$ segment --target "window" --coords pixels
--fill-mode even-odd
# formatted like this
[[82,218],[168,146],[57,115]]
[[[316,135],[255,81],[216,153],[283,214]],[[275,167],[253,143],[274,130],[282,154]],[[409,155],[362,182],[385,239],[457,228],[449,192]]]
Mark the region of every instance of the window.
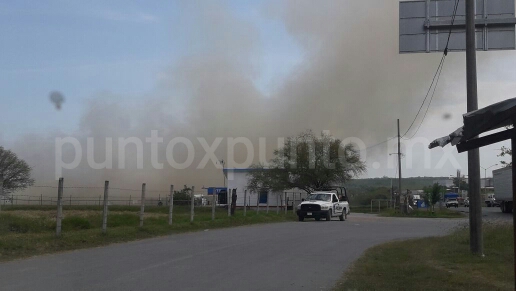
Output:
[[261,204],[265,204],[267,203],[268,195],[268,191],[261,191],[259,195],[259,203]]

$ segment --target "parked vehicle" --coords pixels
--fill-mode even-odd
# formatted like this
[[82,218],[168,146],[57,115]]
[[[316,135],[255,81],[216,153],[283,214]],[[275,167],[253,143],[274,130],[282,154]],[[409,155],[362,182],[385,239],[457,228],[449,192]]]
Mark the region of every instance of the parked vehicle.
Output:
[[493,171],[493,181],[495,189],[495,194],[493,194],[493,200],[496,194],[496,204],[498,204],[500,208],[503,213],[512,213],[513,209],[512,178],[512,167],[507,167],[500,169]]
[[492,207],[499,206],[499,202],[496,200],[495,195],[496,194],[488,194],[485,200],[485,203],[487,207]]
[[317,222],[322,218],[326,218],[326,221],[330,221],[332,217],[338,217],[342,222],[346,219],[348,214],[350,213],[349,204],[347,200],[347,196],[342,196],[339,198],[336,193],[323,191],[315,192],[309,195],[306,200],[297,206],[298,221],[304,221],[305,218],[314,218]]
[[470,205],[469,200],[467,197],[464,201],[464,207],[469,207],[469,203]]
[[451,198],[447,199],[447,200],[445,204],[447,208],[453,207],[458,208],[459,204],[457,199],[455,198]]

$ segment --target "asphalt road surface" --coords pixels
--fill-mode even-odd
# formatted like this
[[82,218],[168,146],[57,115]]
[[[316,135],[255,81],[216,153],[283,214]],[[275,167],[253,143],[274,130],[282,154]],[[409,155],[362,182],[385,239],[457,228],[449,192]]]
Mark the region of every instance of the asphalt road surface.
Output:
[[[512,223],[513,218],[513,214],[502,213],[500,207],[482,207],[482,217],[483,221],[495,222],[508,223]],[[449,209],[465,213],[466,216],[469,215],[469,208],[467,207],[461,207],[463,206],[456,208],[451,208]]]
[[0,264],[0,290],[235,290],[330,290],[349,265],[371,246],[391,240],[440,235],[447,233],[460,223],[464,223],[466,219],[419,219],[381,218],[374,215],[352,214],[345,223],[335,220],[329,222],[312,220],[214,230],[170,236],[97,248],[43,256]]

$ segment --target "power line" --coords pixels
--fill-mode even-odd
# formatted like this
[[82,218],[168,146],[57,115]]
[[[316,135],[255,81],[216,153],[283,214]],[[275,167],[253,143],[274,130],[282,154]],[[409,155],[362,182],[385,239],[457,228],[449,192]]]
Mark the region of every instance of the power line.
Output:
[[[449,45],[450,40],[453,27],[457,13],[458,5],[460,0],[456,0],[453,13],[450,27],[447,40],[446,46],[442,57],[436,72],[434,75],[433,79],[425,97],[414,119],[409,127],[402,137],[403,138],[405,137],[412,127],[417,119],[431,91],[432,91],[432,94],[423,118],[422,119],[420,124],[414,134],[409,138],[404,139],[411,139],[416,135],[418,131],[425,119],[434,96],[440,77],[445,60],[448,53]],[[431,90],[433,86],[433,91]]]

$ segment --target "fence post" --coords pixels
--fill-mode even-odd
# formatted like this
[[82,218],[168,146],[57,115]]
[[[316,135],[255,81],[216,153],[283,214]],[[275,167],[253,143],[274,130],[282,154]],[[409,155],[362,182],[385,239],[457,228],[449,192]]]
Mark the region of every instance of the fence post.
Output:
[[227,194],[227,213],[229,218],[231,215],[231,208],[230,204],[231,198],[232,189],[228,189]]
[[190,218],[190,222],[193,223],[194,219],[194,204],[195,200],[194,191],[195,187],[193,186],[192,185],[191,192],[191,205]]
[[276,206],[277,210],[277,214],[279,214],[280,210],[280,195],[282,194],[276,194],[276,200],[277,208]]
[[259,199],[260,193],[258,190],[257,194],[256,207],[257,205],[256,211],[258,215],[259,212]]
[[[3,196],[3,180],[4,182],[3,174],[0,174],[0,196]],[[1,210],[1,202],[0,204],[0,212]]]
[[143,227],[144,218],[145,200],[146,183],[143,183],[142,185],[141,202],[140,219],[140,227]]
[[269,206],[270,202],[269,204],[270,199],[270,195],[268,194],[270,194],[270,190],[267,190],[267,202],[266,209],[266,213],[269,214]]
[[63,178],[59,178],[58,187],[58,194],[57,207],[56,226],[56,236],[60,236],[61,234],[61,228],[62,210],[62,206],[63,186]]
[[217,192],[215,187],[214,189],[214,193],[212,193],[212,221],[216,220],[215,219],[216,200]]
[[371,211],[369,212],[373,213],[373,200],[371,200]]
[[380,204],[381,202],[379,199],[378,201],[378,205],[379,213],[380,213],[381,208]]
[[288,205],[287,196],[287,192],[284,192],[284,197],[285,209],[284,213],[285,211],[285,216],[287,213]]
[[246,212],[247,198],[247,189],[244,189],[244,217],[246,216]]
[[108,206],[108,197],[109,181],[105,181],[104,194],[103,216],[102,225],[102,233],[106,233],[107,229],[107,224]]
[[42,205],[42,194],[40,194],[40,205]]
[[174,196],[174,185],[172,185],[170,186],[169,209],[169,225],[172,225],[173,221],[173,207],[174,199],[173,194]]
[[295,206],[296,198],[296,194],[294,191],[293,196],[293,208],[292,206],[293,210],[293,214],[295,214],[295,209],[296,211]]

